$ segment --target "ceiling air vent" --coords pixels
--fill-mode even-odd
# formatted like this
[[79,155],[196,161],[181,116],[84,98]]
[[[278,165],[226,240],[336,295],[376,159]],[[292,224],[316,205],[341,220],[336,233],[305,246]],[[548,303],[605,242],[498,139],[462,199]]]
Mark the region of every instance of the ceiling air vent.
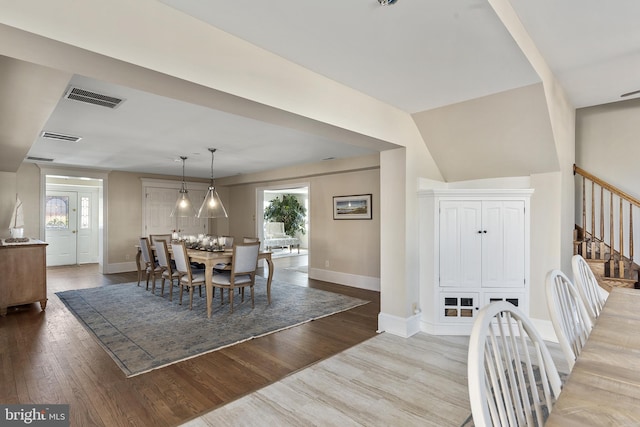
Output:
[[32,156],[28,156],[27,159],[28,160],[34,161],[49,162],[53,162],[54,159],[48,158],[36,157]]
[[124,100],[124,99],[119,98],[90,91],[76,87],[70,87],[65,94],[64,98],[68,99],[93,104],[113,109],[118,107]]
[[51,132],[48,132],[44,131],[41,135],[42,138],[50,139],[60,141],[74,142],[78,142],[83,138],[76,136],[68,135]]

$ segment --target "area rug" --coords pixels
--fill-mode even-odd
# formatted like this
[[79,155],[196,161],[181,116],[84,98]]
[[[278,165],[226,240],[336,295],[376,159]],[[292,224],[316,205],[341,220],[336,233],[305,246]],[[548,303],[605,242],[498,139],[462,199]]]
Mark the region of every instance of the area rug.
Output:
[[134,283],[111,285],[94,288],[57,292],[56,294],[81,323],[96,339],[128,377],[137,375],[251,339],[272,333],[365,304],[369,302],[339,294],[285,283],[274,280],[272,284],[271,305],[267,305],[265,278],[256,277],[255,308],[251,309],[250,296],[242,304],[238,295],[234,301],[234,313],[229,313],[229,304],[220,305],[220,295],[218,290],[213,301],[212,317],[207,319],[205,289],[200,298],[196,287],[193,300],[193,309],[189,310],[189,295],[185,292],[182,306],[178,305],[178,289],[174,288],[173,301],[169,301],[167,289],[162,298],[157,287],[155,295]]

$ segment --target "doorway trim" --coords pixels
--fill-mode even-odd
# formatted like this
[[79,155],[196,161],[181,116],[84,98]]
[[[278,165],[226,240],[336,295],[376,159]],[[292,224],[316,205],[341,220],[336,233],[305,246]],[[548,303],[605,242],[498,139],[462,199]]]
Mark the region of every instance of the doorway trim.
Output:
[[105,267],[108,263],[108,223],[107,219],[108,205],[108,177],[109,171],[101,171],[85,169],[73,169],[49,167],[40,167],[40,212],[39,217],[40,221],[39,234],[40,241],[45,239],[45,213],[47,182],[47,176],[66,176],[76,178],[90,178],[102,181],[102,187],[98,187],[98,205],[99,209],[98,214],[98,267],[99,273],[106,274]]
[[[283,184],[265,186],[256,188],[256,229],[256,236],[260,237],[260,242],[264,241],[264,195],[265,191],[271,191],[284,190],[298,188],[307,188],[307,194],[308,205],[307,214],[307,222],[311,223],[311,218],[310,214],[312,209],[311,206],[311,183],[307,181],[303,182],[295,182]],[[307,250],[310,256],[311,226],[306,229],[307,241],[309,242]]]

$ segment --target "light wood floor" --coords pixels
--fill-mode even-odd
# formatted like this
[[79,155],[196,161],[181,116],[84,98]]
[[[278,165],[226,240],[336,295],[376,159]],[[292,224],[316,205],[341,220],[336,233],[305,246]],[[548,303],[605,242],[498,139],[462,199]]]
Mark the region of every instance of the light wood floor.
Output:
[[[407,427],[414,426],[461,427],[471,414],[467,383],[467,361],[469,336],[437,336],[421,333],[406,339],[386,333],[382,333],[341,353],[307,368],[185,424],[184,427],[259,426],[398,426]],[[557,343],[547,343],[559,370],[567,373],[568,366]]]
[[80,324],[55,295],[56,291],[101,286],[110,286],[138,280],[136,273],[100,275],[95,265],[48,269],[48,304],[45,313],[35,304],[9,309],[8,316],[0,318],[0,402],[4,404],[70,404],[71,426],[175,426],[195,418],[364,341],[376,335],[379,293],[312,280],[295,269],[307,263],[306,255],[276,259],[274,279],[337,292],[372,301],[368,304],[331,316],[127,379],[107,354]]

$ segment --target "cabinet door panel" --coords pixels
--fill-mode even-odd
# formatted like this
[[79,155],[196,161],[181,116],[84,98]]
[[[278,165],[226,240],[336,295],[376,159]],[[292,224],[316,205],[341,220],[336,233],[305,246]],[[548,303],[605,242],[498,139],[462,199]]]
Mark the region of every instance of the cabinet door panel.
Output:
[[481,283],[481,240],[481,202],[467,201],[443,201],[440,205],[440,249],[439,253],[440,259],[440,286],[451,287],[479,287]]
[[525,274],[525,228],[524,201],[484,201],[483,206],[482,229],[487,231],[483,235],[482,250],[483,258],[482,287],[523,287]]

